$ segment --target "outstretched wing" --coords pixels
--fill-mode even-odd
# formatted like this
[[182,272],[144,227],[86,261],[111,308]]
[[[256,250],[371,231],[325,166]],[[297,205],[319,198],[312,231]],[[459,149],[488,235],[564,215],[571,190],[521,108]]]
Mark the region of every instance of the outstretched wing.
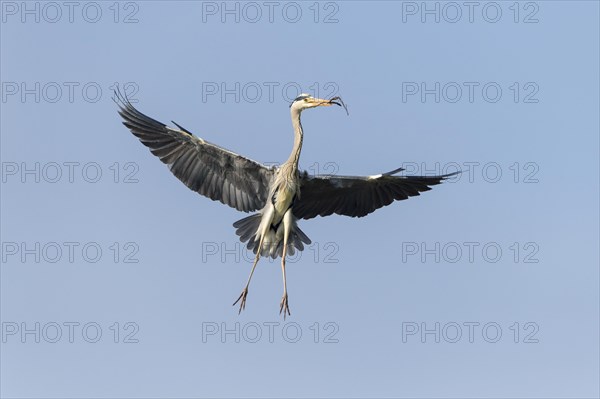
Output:
[[115,92],[115,100],[120,108],[119,113],[124,120],[123,124],[168,167],[174,175],[191,189],[213,200],[217,200],[238,210],[248,212],[260,209],[265,205],[270,183],[274,175],[274,168],[270,168],[213,144],[195,136],[190,132],[175,123],[179,129],[169,127],[141,113],[126,98]]
[[363,217],[382,207],[390,204],[396,200],[403,200],[413,196],[418,196],[420,192],[431,190],[430,186],[440,184],[443,180],[458,173],[436,176],[394,176],[394,174],[404,169],[400,169],[379,175],[366,177],[352,176],[340,176],[322,177],[310,176],[306,172],[301,176],[300,197],[295,200],[293,207],[293,214],[298,218],[309,219],[318,216],[326,216],[336,214],[354,217]]

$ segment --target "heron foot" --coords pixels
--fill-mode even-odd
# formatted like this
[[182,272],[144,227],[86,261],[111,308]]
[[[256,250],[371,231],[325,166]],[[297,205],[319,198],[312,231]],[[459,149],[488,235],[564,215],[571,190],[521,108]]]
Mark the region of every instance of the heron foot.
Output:
[[283,311],[284,321],[286,317],[286,312],[287,314],[287,315],[291,315],[288,304],[288,296],[285,292],[280,303],[280,310],[279,314],[281,314]]
[[248,289],[246,286],[238,298],[233,304],[232,306],[235,306],[241,299],[240,307],[238,313],[238,314],[242,313],[240,312],[245,309],[246,299],[248,293]]

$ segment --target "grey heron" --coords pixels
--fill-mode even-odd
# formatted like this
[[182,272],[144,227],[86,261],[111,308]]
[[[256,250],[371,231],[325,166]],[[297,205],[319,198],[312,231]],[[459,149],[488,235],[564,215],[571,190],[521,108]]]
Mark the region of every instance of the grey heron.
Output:
[[238,221],[233,224],[240,239],[256,255],[246,284],[233,306],[240,302],[238,314],[245,309],[250,282],[260,257],[280,257],[283,281],[283,294],[280,304],[280,314],[291,315],[289,308],[286,275],[286,257],[304,249],[311,241],[299,227],[296,221],[335,214],[353,217],[362,217],[397,200],[403,200],[428,190],[453,174],[433,176],[397,176],[402,168],[372,176],[314,176],[299,170],[299,159],[302,147],[304,134],[301,122],[301,113],[306,109],[336,105],[343,106],[342,98],[320,99],[307,94],[300,94],[290,105],[291,119],[294,132],[294,144],[289,158],[278,167],[269,167],[209,142],[195,135],[175,122],[176,128],[168,126],[143,114],[134,107],[125,96],[115,91],[115,97],[123,123],[150,151],[169,167],[170,171],[189,188],[213,200],[221,202],[243,212],[257,212]]

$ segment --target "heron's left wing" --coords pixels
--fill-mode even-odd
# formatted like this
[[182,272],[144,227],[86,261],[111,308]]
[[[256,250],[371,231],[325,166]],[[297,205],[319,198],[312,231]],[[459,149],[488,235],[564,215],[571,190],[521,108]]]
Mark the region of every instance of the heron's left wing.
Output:
[[263,208],[268,194],[270,182],[276,169],[266,166],[220,147],[195,136],[190,132],[178,125],[179,129],[169,127],[139,112],[127,99],[116,93],[116,100],[120,107],[119,113],[124,120],[124,125],[156,156],[170,168],[171,172],[189,188],[213,200],[217,200],[238,210],[248,212]]
[[379,175],[362,177],[358,176],[338,176],[322,177],[310,176],[306,172],[301,176],[300,195],[295,201],[293,207],[293,214],[298,218],[309,219],[318,216],[327,216],[333,214],[344,215],[354,217],[362,217],[382,207],[390,204],[396,200],[403,200],[413,196],[417,196],[422,192],[430,190],[430,186],[439,184],[445,179],[457,173],[435,176],[393,176],[404,169],[399,169]]

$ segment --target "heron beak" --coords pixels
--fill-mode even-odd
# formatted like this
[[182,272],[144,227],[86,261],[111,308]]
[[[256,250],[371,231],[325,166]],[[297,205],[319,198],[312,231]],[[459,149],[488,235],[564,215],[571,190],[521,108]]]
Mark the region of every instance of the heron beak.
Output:
[[322,99],[316,98],[314,98],[309,101],[316,106],[328,106],[332,105],[331,101],[329,100]]
[[346,110],[347,114],[348,112],[347,108],[345,104],[339,96],[337,96],[328,100],[315,98],[310,101],[314,104],[316,104],[313,106],[330,106],[334,104],[344,108]]

